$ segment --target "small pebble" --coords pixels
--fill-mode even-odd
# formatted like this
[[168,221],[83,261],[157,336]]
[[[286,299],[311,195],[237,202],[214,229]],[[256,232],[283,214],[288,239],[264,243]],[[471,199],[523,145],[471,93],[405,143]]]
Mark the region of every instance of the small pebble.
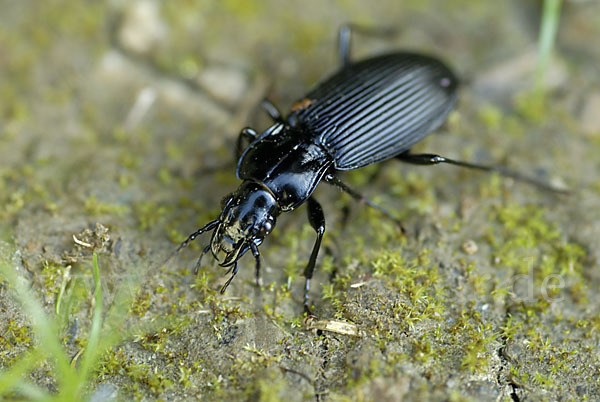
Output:
[[471,255],[477,252],[478,251],[478,247],[474,240],[467,240],[462,244],[462,248],[464,252],[470,255]]
[[160,10],[160,3],[154,0],[139,0],[130,4],[124,15],[124,20],[119,32],[119,41],[123,47],[137,54],[149,54],[158,44],[164,40],[167,35],[167,27],[165,22],[161,19]]

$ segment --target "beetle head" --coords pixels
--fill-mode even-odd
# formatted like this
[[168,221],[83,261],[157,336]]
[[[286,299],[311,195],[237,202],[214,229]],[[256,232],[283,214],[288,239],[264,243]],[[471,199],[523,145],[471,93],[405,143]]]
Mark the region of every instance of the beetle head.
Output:
[[226,267],[235,263],[248,249],[259,246],[267,235],[271,232],[275,225],[275,219],[279,212],[279,207],[272,193],[264,186],[258,183],[245,180],[235,192],[226,197],[223,201],[223,209],[219,218],[219,224],[213,233],[210,246],[213,256],[218,260],[220,265]]

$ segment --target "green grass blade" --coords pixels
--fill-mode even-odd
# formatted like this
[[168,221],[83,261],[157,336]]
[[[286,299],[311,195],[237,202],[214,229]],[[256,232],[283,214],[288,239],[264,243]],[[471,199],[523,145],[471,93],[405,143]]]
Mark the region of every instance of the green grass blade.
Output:
[[94,298],[95,302],[91,328],[88,343],[85,351],[82,357],[82,361],[80,367],[80,372],[81,382],[84,383],[90,374],[94,363],[97,359],[104,349],[99,347],[99,341],[102,328],[102,314],[103,310],[102,299],[102,289],[97,255],[95,252],[93,255],[92,269],[94,281]]
[[545,0],[543,4],[542,17],[540,28],[538,44],[538,56],[536,72],[536,86],[539,91],[544,88],[545,76],[548,65],[554,44],[559,23],[561,6],[562,0]]
[[16,388],[22,382],[26,374],[35,368],[45,356],[41,352],[38,348],[32,350],[27,352],[22,356],[9,368],[1,373],[0,374],[0,395],[5,395]]
[[76,374],[70,364],[69,358],[66,354],[57,335],[59,333],[56,324],[46,313],[42,305],[29,287],[29,282],[18,275],[10,262],[9,264],[10,257],[4,254],[0,268],[0,272],[8,281],[8,282],[14,290],[14,294],[21,305],[30,321],[38,340],[40,349],[46,352],[57,370],[57,380],[59,387],[69,383],[76,379]]

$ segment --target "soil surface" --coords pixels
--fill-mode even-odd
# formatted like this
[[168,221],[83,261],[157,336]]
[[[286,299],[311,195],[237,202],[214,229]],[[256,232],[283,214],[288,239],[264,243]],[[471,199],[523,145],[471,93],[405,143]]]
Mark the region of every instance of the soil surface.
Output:
[[[542,2],[479,2],[459,0],[298,2],[256,1],[15,1],[0,0],[0,228],[2,260],[26,279],[50,317],[59,317],[60,340],[69,356],[76,358],[87,346],[93,308],[92,253],[98,254],[105,312],[120,308],[120,326],[103,326],[103,335],[123,334],[101,357],[85,388],[90,400],[122,399],[207,400],[514,400],[600,399],[600,45],[600,2],[563,1],[555,50],[543,79],[536,71],[536,50]],[[240,261],[240,272],[224,295],[218,292],[229,275],[207,255],[197,276],[193,270],[208,235],[164,262],[186,236],[219,215],[221,198],[235,189],[235,142],[241,127],[265,130],[271,122],[259,103],[266,96],[285,112],[314,84],[337,69],[336,30],[346,22],[396,29],[396,35],[384,37],[353,36],[354,60],[396,49],[419,51],[443,59],[462,78],[458,106],[444,126],[414,149],[483,164],[498,164],[570,191],[567,196],[493,174],[448,166],[418,167],[391,161],[340,175],[343,180],[402,219],[406,235],[384,216],[324,183],[314,193],[323,206],[328,225],[310,295],[315,317],[305,317],[302,307],[303,271],[316,236],[307,221],[305,207],[283,215],[260,249],[263,263],[261,287],[254,285],[254,260],[250,254]],[[5,280],[0,287],[0,368],[13,367],[38,340],[34,327]],[[44,390],[61,391],[56,369],[48,359],[24,378]],[[5,395],[21,396],[15,388]]]

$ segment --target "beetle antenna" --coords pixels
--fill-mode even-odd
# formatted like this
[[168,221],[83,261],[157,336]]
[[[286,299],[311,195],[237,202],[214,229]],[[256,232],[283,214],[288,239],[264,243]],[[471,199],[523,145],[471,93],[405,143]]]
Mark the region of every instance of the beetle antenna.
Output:
[[210,222],[203,227],[199,229],[195,232],[189,235],[187,239],[181,243],[177,249],[176,248],[175,253],[179,252],[181,249],[186,247],[189,243],[193,241],[199,236],[205,232],[212,230],[221,222],[218,218],[215,220]]
[[188,238],[179,245],[176,250],[175,250],[163,261],[161,265],[165,264],[183,248],[184,248],[191,242],[197,238],[197,237],[206,232],[214,229],[221,221],[219,219],[212,221],[207,224],[203,227],[199,229],[195,232],[189,235]]

